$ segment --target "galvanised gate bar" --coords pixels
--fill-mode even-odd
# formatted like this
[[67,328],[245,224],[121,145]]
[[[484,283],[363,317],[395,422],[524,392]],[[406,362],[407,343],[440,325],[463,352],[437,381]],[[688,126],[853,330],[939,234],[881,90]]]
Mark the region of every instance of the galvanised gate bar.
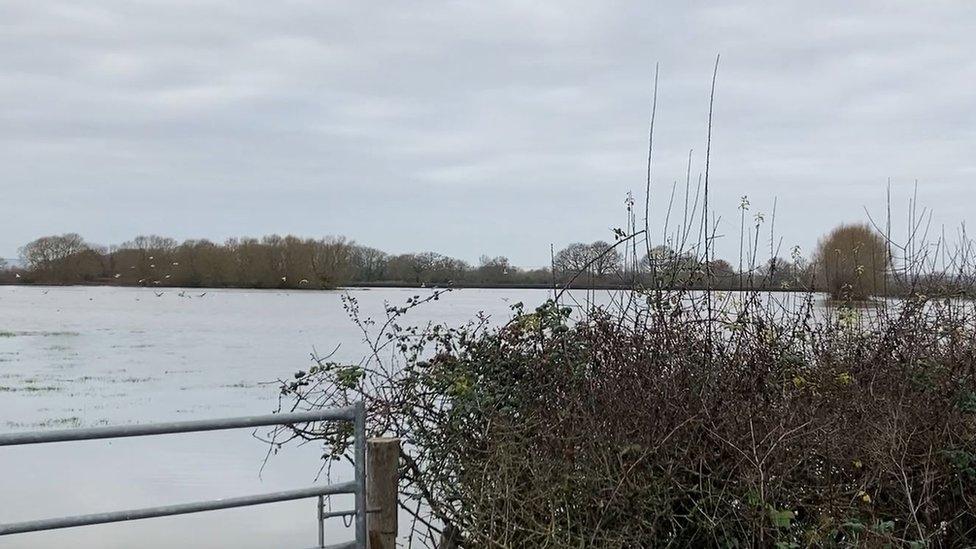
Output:
[[[0,434],[0,446],[23,445],[196,432],[280,425],[294,425],[322,421],[352,421],[354,425],[354,481],[285,491],[164,506],[0,524],[0,536],[74,527],[201,512],[318,497],[318,534],[318,547],[324,547],[324,532],[323,521],[327,516],[355,515],[355,541],[330,547],[366,549],[365,430],[365,414],[363,402],[346,407],[314,411],[207,420],[89,428]],[[355,510],[346,512],[324,513],[322,501],[324,496],[337,494],[355,494]]]

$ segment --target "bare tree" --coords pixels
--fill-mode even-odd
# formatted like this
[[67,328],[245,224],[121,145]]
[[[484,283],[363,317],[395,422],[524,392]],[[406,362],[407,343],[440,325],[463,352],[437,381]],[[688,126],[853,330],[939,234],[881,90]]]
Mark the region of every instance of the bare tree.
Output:
[[380,250],[371,247],[361,246],[352,246],[350,257],[354,271],[353,276],[362,281],[374,281],[383,280],[386,275],[386,269],[389,258],[388,254]]
[[604,278],[620,272],[622,265],[622,257],[619,251],[604,241],[597,241],[590,244],[576,243],[571,244],[556,254],[554,261],[555,270],[563,277],[584,271],[595,278]]
[[62,235],[42,237],[27,244],[20,249],[20,254],[28,269],[34,272],[41,282],[71,283],[92,278],[102,269],[98,254],[81,236],[75,233],[67,233]]
[[878,293],[883,289],[890,261],[885,239],[865,224],[847,224],[837,227],[819,241],[814,257],[818,275],[818,283],[836,299],[865,299]]
[[491,257],[486,255],[482,255],[479,260],[479,266],[477,270],[477,275],[481,282],[499,283],[506,282],[516,270],[510,263],[508,258],[503,256]]

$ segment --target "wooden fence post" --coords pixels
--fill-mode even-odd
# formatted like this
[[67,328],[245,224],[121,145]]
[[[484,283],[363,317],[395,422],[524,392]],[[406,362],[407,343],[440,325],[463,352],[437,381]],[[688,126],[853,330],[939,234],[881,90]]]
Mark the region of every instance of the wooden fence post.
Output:
[[369,549],[395,549],[398,527],[397,520],[398,510],[397,506],[398,494],[398,471],[400,440],[395,438],[372,438],[367,440],[367,470],[366,474],[367,510],[367,525]]

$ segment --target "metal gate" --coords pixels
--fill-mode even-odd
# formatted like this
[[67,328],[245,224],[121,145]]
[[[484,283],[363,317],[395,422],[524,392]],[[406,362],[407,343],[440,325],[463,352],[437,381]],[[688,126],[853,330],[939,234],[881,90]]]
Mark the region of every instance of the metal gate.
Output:
[[[0,536],[65,528],[201,512],[318,497],[318,547],[324,547],[324,519],[330,516],[344,516],[355,515],[355,541],[329,547],[333,549],[346,548],[366,549],[365,454],[365,413],[363,403],[359,402],[347,407],[313,411],[218,419],[136,425],[41,431],[0,434],[0,446],[23,445],[196,432],[280,425],[294,425],[320,421],[351,421],[354,425],[354,481],[292,490],[155,507],[0,524]],[[355,510],[325,513],[322,503],[323,497],[337,494],[354,494]]]

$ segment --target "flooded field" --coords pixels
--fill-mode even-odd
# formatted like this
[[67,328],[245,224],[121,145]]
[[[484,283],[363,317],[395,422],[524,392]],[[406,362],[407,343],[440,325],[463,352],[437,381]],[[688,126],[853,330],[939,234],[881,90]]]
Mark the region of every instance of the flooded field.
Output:
[[[361,334],[342,309],[342,292],[154,289],[150,288],[0,286],[0,432],[213,418],[268,413],[277,408],[277,380],[308,366],[311,352],[330,353],[338,344],[337,359],[355,361],[365,354]],[[320,449],[315,446],[291,447],[265,461],[269,448],[246,429],[220,432],[0,448],[0,523],[252,494],[302,487],[320,481]],[[4,537],[1,547],[155,548],[172,547],[309,547],[316,541],[314,499],[232,510]],[[409,313],[405,322],[462,324],[482,312],[499,321],[509,318],[511,304],[522,301],[528,309],[542,303],[550,293],[544,290],[467,289],[454,291]],[[348,291],[359,300],[362,316],[382,317],[386,303],[401,305],[411,296],[428,294],[430,290],[388,288]],[[338,519],[329,519],[326,539],[332,543],[351,538],[351,531]],[[335,469],[333,481],[351,480],[349,468]],[[350,499],[334,498],[335,509],[351,507]],[[607,291],[590,295],[604,304],[611,299]],[[728,305],[729,294],[721,294],[717,306]],[[585,291],[567,298],[585,301]]]
[[[0,287],[0,432],[262,414],[276,409],[276,380],[306,366],[313,349],[326,352],[341,344],[337,357],[353,360],[362,355],[359,334],[342,309],[339,292],[299,292],[83,287]],[[262,469],[268,447],[246,430],[0,448],[0,523],[298,488],[321,481],[318,447],[291,448],[271,458]],[[87,548],[162,547],[307,547],[315,544],[316,530],[313,499],[241,509],[6,537],[3,548],[70,547]],[[458,290],[412,313],[411,322],[462,323],[481,311],[505,319],[511,303],[522,301],[531,307],[547,299],[543,290]],[[363,314],[382,315],[385,301],[397,304],[425,290],[405,289],[350,290],[359,299]],[[329,519],[328,542],[347,540],[352,533],[338,519]],[[347,480],[350,471],[339,470],[333,480]],[[336,509],[352,503],[336,498]]]

